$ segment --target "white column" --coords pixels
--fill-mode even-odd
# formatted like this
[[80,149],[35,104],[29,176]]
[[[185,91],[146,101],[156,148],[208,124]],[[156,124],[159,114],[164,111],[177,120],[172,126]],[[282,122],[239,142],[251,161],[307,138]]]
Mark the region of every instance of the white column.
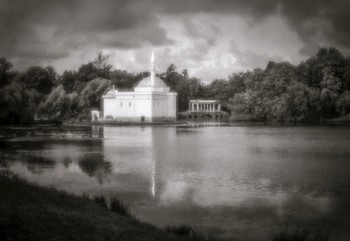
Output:
[[218,111],[221,111],[221,104],[219,104],[218,107]]

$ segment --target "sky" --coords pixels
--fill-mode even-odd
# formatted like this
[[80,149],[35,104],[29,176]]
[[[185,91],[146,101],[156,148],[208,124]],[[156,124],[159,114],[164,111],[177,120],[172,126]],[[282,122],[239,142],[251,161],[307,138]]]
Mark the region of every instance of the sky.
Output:
[[46,66],[51,64],[59,74],[66,70],[77,70],[81,65],[93,60],[99,50],[109,56],[109,63],[113,65],[113,69],[120,69],[132,72],[148,71],[151,52],[155,51],[157,72],[164,72],[171,63],[175,64],[179,72],[186,68],[190,76],[199,78],[205,82],[225,78],[235,72],[250,70],[259,67],[264,68],[269,61],[287,61],[296,64],[315,54],[320,47],[336,47],[346,55],[350,54],[350,0],[344,0],[55,0],[0,0],[0,57],[5,57],[14,64],[14,69],[23,70],[34,65]]

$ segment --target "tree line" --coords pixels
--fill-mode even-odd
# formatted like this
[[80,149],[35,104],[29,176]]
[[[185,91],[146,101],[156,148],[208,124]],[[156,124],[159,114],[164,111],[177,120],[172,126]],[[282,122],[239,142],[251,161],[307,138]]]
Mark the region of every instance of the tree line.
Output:
[[[189,76],[186,69],[179,72],[174,64],[169,65],[165,72],[157,74],[172,90],[178,92],[178,111],[187,111],[189,99],[219,99],[224,110],[230,113],[232,119],[242,119],[262,121],[299,121],[316,120],[343,117],[350,113],[350,58],[345,56],[335,48],[322,48],[314,55],[297,65],[293,65],[287,62],[269,62],[264,69],[256,69],[244,72],[234,73],[225,79],[216,79],[206,86],[199,78]],[[101,107],[101,96],[113,86],[122,90],[132,89],[140,80],[148,76],[149,72],[132,73],[122,70],[112,70],[112,66],[108,62],[108,57],[99,52],[94,60],[82,65],[76,70],[68,70],[59,75],[52,66],[45,67],[33,66],[22,72],[12,70],[12,63],[5,58],[0,58],[0,124],[23,124],[32,123],[35,116],[45,116],[52,120],[80,120],[89,119],[90,109]]]

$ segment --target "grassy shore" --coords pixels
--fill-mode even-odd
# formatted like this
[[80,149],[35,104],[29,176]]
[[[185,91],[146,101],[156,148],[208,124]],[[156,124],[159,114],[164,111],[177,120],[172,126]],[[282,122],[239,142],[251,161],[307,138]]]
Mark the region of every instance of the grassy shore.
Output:
[[24,241],[77,240],[81,241],[88,240],[137,240],[141,241],[146,240],[185,240],[178,235],[162,230],[141,222],[131,217],[122,204],[113,199],[110,207],[100,204],[102,203],[87,197],[79,197],[49,188],[39,187],[25,182],[4,172],[0,174],[0,236],[2,241],[11,241],[9,240]]
[[[41,187],[28,183],[5,171],[0,171],[0,241],[88,241],[92,240],[105,241],[112,241],[116,240],[129,241],[144,241],[149,240],[156,241],[161,240],[178,241],[182,240],[195,241],[211,241],[218,240],[214,237],[206,236],[196,232],[191,226],[182,226],[168,227],[163,230],[148,224],[142,223],[132,216],[128,207],[117,199],[106,200],[103,196],[91,197],[91,198],[86,195],[79,197],[51,188]],[[303,230],[295,230],[287,231],[287,229],[279,233],[272,236],[272,241],[327,241],[329,234],[327,230],[311,235]]]

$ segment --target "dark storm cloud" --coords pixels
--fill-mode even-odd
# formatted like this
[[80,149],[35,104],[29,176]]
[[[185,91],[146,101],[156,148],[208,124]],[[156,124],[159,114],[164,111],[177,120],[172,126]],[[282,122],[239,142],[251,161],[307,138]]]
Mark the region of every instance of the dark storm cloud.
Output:
[[201,12],[221,14],[238,14],[243,15],[251,19],[256,23],[266,17],[278,12],[282,15],[294,31],[296,31],[301,39],[305,44],[304,52],[311,52],[316,48],[320,47],[320,43],[338,45],[348,50],[350,49],[350,13],[349,15],[350,4],[350,0],[257,0],[194,0],[190,1],[182,0],[177,1],[172,1],[163,6],[163,11],[174,14],[185,13],[196,13]]
[[172,42],[166,38],[165,30],[160,28],[156,16],[148,12],[145,6],[140,5],[141,1],[108,1],[78,0],[56,1],[34,0],[21,1],[17,0],[0,0],[0,36],[2,36],[0,44],[0,54],[10,57],[19,57],[24,58],[28,57],[48,59],[60,58],[69,55],[70,51],[79,48],[83,48],[90,45],[96,46],[96,48],[111,47],[130,48],[137,47],[144,43],[156,45]]
[[[215,15],[236,15],[243,16],[254,24],[258,24],[261,20],[278,12],[298,35],[305,45],[302,51],[308,53],[325,44],[343,48],[349,51],[350,47],[350,16],[347,11],[350,7],[350,1],[346,0],[248,0],[169,0],[60,0],[55,1],[43,0],[0,0],[0,55],[8,57],[47,59],[55,59],[68,56],[73,49],[83,49],[90,46],[97,48],[106,48],[110,47],[123,48],[135,48],[146,44],[157,46],[169,44],[173,41],[167,37],[166,28],[160,26],[158,17],[162,15],[171,15],[181,18],[185,16],[189,17],[186,33],[194,38],[207,38],[205,34],[196,31],[195,26],[191,24],[190,14],[209,13]],[[211,34],[207,44],[216,44]]]
[[287,21],[290,25],[299,35],[301,39],[305,42],[306,46],[304,50],[307,54],[314,49],[311,48],[318,48],[317,43],[317,39],[326,44],[344,47],[349,51],[350,45],[350,17],[348,9],[350,9],[350,1],[344,0],[334,0],[330,1],[324,0],[319,0],[307,1],[298,0],[294,1],[284,1],[282,12],[285,14]]

